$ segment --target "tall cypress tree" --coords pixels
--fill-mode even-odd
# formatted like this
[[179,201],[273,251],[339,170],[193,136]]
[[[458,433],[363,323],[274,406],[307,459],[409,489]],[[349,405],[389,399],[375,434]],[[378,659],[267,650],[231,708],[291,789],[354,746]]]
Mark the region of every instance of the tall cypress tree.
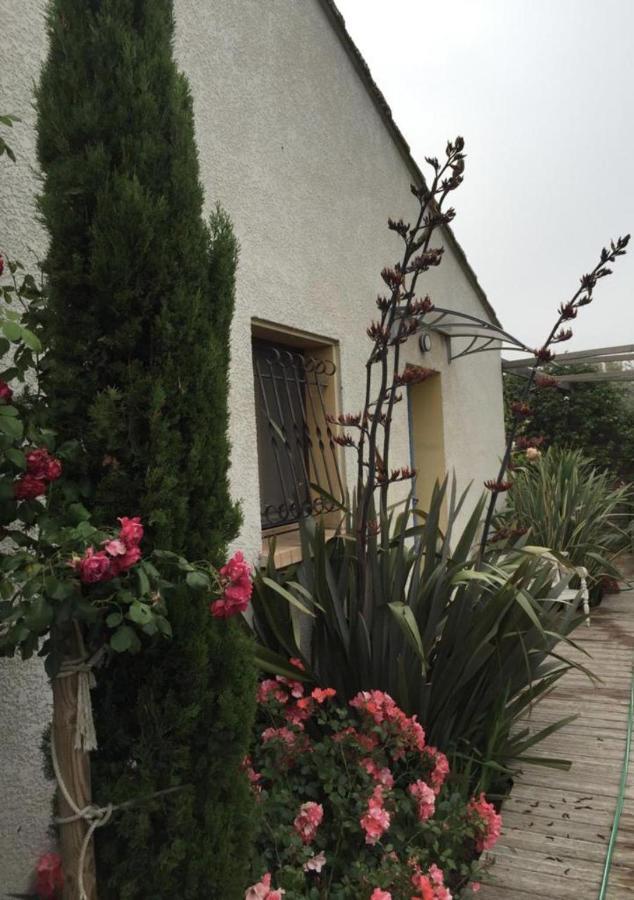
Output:
[[[210,229],[204,224],[190,93],[173,60],[173,0],[49,0],[49,50],[38,91],[38,153],[44,177],[40,206],[50,237],[47,267],[50,299],[45,320],[50,345],[44,381],[51,404],[52,423],[61,440],[79,439],[82,452],[66,472],[79,497],[90,503],[96,521],[112,524],[116,516],[141,514],[147,527],[147,548],[160,547],[219,563],[240,522],[228,493],[227,384],[229,329],[233,306],[236,245],[227,217],[217,212]],[[133,657],[119,657],[99,673],[94,702],[100,747],[93,760],[93,791],[98,802],[115,804],[179,785],[183,790],[120,812],[97,835],[97,859],[102,897],[226,900],[240,896],[252,807],[240,764],[247,747],[254,702],[254,678],[248,646],[236,624],[214,621],[200,597],[185,591],[170,606],[174,637]]]

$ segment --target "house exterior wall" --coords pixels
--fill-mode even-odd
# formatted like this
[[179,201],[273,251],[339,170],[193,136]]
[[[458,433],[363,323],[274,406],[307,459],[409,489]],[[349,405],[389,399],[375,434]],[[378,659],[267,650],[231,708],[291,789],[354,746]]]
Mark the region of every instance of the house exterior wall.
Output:
[[[176,0],[176,55],[191,84],[202,178],[209,210],[218,200],[231,215],[242,247],[231,346],[231,391],[232,491],[242,504],[244,525],[239,544],[254,559],[261,545],[254,383],[251,360],[251,328],[254,317],[338,342],[342,410],[355,411],[362,405],[363,373],[369,343],[365,334],[381,284],[378,272],[400,256],[400,239],[386,229],[387,216],[408,217],[416,206],[409,189],[413,168],[388,129],[320,0],[213,0]],[[21,891],[38,854],[47,848],[50,788],[43,779],[39,747],[42,727],[50,712],[47,687],[40,665],[1,660],[0,719],[0,884],[7,891]],[[1,112],[16,113],[23,119],[11,141],[18,156],[18,164],[0,163],[3,250],[27,263],[45,253],[46,239],[35,217],[33,197],[37,189],[31,95],[45,51],[44,0],[4,0],[0,52],[12,64],[0,67]],[[474,500],[484,479],[494,474],[503,442],[500,360],[495,352],[448,363],[444,339],[434,335],[431,353],[422,356],[415,341],[408,342],[404,360],[437,368],[442,377],[444,444],[448,468],[455,471],[460,486],[475,481]],[[427,278],[425,288],[438,304],[481,316],[487,315],[462,258],[449,247],[441,267]],[[409,463],[410,452],[406,402],[397,409],[392,462]]]

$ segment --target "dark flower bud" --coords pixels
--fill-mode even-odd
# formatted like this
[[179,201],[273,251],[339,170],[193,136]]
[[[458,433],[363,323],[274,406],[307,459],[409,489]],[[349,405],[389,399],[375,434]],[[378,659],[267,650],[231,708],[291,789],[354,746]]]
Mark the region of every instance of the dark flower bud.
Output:
[[406,224],[402,219],[396,221],[390,218],[388,221],[388,228],[398,233],[405,239],[410,228],[410,224]]
[[528,404],[521,402],[514,402],[511,406],[512,411],[514,415],[518,418],[525,418],[529,417],[532,413],[532,409]]
[[411,306],[411,313],[414,315],[424,315],[433,310],[434,307],[429,295],[424,298],[419,298],[414,301]]
[[555,355],[550,349],[544,346],[544,347],[539,348],[534,351],[536,357],[539,362],[546,363],[553,360]]
[[557,379],[551,376],[545,375],[537,375],[535,379],[535,384],[537,388],[544,389],[555,387],[557,387],[559,383]]
[[577,308],[576,310],[573,300],[565,304],[561,304],[558,310],[561,318],[565,320],[570,320],[576,318],[577,314]]
[[398,268],[386,268],[381,271],[381,276],[385,283],[393,290],[397,290],[402,285],[403,279],[403,274]]
[[390,305],[390,300],[384,296],[378,295],[376,302],[377,307],[383,312],[386,312]]
[[590,291],[593,289],[596,284],[596,276],[592,272],[581,277],[580,282],[583,289]]
[[571,339],[573,335],[572,329],[568,328],[566,329],[561,329],[552,339],[552,343],[559,343],[567,341]]
[[343,447],[357,447],[356,443],[352,435],[347,432],[341,435],[335,435],[331,438],[334,442]]
[[439,160],[435,157],[425,157],[425,161],[433,168],[437,171],[440,167]]
[[387,344],[390,338],[390,333],[388,329],[383,327],[380,323],[374,321],[367,330],[368,336],[374,341],[380,344]]
[[484,486],[492,492],[498,493],[502,493],[512,489],[513,483],[509,481],[488,480],[484,482]]

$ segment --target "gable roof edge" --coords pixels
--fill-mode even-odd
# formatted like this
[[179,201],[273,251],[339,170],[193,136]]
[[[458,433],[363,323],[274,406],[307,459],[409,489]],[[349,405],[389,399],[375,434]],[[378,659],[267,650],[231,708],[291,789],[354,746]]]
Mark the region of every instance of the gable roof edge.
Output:
[[[410,146],[395,121],[390,107],[382,92],[374,80],[368,65],[349,33],[343,16],[336,5],[335,0],[318,0],[332,24],[335,31],[348,54],[378,112],[412,175],[415,182],[421,185],[426,183],[425,177],[412,155]],[[449,225],[443,228],[449,245],[454,252],[461,267],[482,305],[494,324],[501,324],[464,251]]]

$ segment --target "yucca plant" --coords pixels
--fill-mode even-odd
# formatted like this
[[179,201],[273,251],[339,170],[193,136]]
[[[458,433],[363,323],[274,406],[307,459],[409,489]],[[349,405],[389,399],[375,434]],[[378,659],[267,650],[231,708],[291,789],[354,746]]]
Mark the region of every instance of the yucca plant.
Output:
[[590,576],[589,588],[596,595],[603,577],[620,578],[620,573],[614,561],[618,556],[630,547],[631,537],[624,523],[628,521],[627,512],[632,512],[632,491],[630,486],[614,487],[608,473],[597,468],[593,462],[580,451],[552,447],[536,460],[517,468],[513,486],[505,510],[499,517],[499,527],[515,533],[520,530],[528,530],[529,540],[549,547],[564,555],[575,566],[586,567]]

